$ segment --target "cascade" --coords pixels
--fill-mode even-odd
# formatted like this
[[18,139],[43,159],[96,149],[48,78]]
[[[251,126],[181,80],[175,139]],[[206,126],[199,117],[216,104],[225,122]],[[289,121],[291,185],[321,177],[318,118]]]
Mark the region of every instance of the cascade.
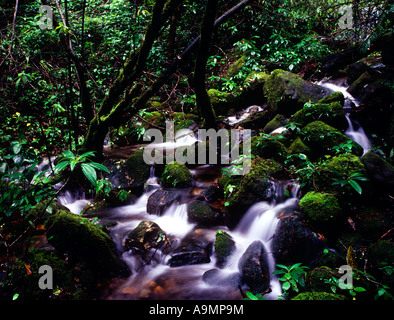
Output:
[[[369,139],[361,125],[356,121],[351,119],[350,113],[346,113],[346,118],[348,123],[348,127],[345,133],[346,137],[347,136],[362,147],[364,151],[363,154],[365,154],[370,149],[371,145]],[[347,87],[338,85],[324,80],[321,81],[316,83],[319,85],[327,88],[333,92],[337,91],[342,92],[345,98],[345,105],[344,109],[347,111],[348,107],[347,106],[347,101],[350,102],[350,106],[353,103],[357,108],[361,103],[356,99],[347,91]]]
[[[175,203],[168,207],[162,216],[152,215],[147,214],[146,209],[147,200],[152,191],[145,192],[133,205],[121,207],[110,210],[108,218],[112,220],[118,220],[116,226],[111,229],[111,234],[117,244],[118,250],[122,252],[122,244],[130,231],[138,225],[140,221],[147,220],[153,221],[159,225],[166,234],[177,239],[178,246],[185,237],[191,235],[207,239],[213,244],[215,240],[216,229],[223,229],[230,234],[236,243],[236,247],[231,257],[223,269],[217,269],[215,251],[211,253],[210,262],[201,264],[170,267],[168,263],[170,256],[158,250],[150,252],[155,259],[148,264],[142,263],[138,256],[130,251],[123,251],[122,256],[132,273],[128,279],[112,293],[111,298],[116,299],[191,299],[241,299],[237,286],[231,285],[228,279],[240,279],[241,275],[237,264],[247,248],[253,241],[258,240],[262,241],[267,253],[267,261],[271,278],[270,285],[272,292],[263,296],[268,299],[276,299],[281,293],[281,288],[278,278],[271,273],[275,270],[275,260],[271,248],[272,239],[280,221],[278,217],[281,213],[291,211],[297,206],[299,185],[293,181],[285,182],[273,182],[275,189],[275,196],[272,202],[259,202],[251,206],[235,229],[231,231],[222,226],[211,228],[201,228],[188,220],[187,211],[187,203],[177,204]],[[215,280],[204,281],[205,272],[216,270]],[[153,285],[161,282],[172,283],[166,287],[154,288]],[[286,193],[286,189],[291,191]]]

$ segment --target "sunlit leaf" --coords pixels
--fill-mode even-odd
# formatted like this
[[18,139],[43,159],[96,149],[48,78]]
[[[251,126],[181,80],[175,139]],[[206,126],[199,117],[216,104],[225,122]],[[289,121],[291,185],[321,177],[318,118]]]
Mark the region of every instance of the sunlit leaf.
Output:
[[96,170],[89,164],[84,163],[82,164],[81,165],[82,171],[86,177],[91,183],[94,186],[96,186],[97,181],[97,177]]

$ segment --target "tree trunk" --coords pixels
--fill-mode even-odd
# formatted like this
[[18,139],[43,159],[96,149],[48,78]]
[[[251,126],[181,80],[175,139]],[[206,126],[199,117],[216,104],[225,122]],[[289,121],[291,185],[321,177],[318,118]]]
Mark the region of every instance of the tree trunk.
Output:
[[209,55],[209,51],[211,43],[218,4],[218,0],[208,0],[206,10],[201,27],[199,47],[195,64],[194,79],[194,85],[195,89],[197,106],[201,114],[205,120],[205,127],[217,129],[216,119],[209,96],[206,89],[205,77],[206,73],[206,66]]
[[[200,35],[182,52],[147,90],[141,93],[141,88],[136,85],[119,100],[120,96],[125,90],[126,86],[131,86],[132,77],[128,77],[127,82],[125,78],[125,69],[134,70],[130,67],[138,61],[138,56],[141,55],[141,49],[130,54],[123,69],[111,87],[107,96],[104,100],[101,107],[94,118],[90,123],[89,130],[85,139],[84,150],[96,151],[101,155],[105,137],[108,131],[109,127],[117,127],[123,124],[138,112],[146,103],[162,86],[165,82],[173,73],[181,62],[186,60],[186,59],[199,43]],[[214,29],[225,21],[232,15],[254,0],[243,0],[219,17],[214,24]],[[162,26],[167,18],[169,18],[174,10],[179,10],[177,7],[182,0],[172,0],[167,5],[161,14],[160,22],[156,20],[156,23]],[[146,58],[149,53],[146,49],[151,48],[153,43],[149,45],[146,41],[141,45],[145,47]],[[155,29],[148,28],[147,33]],[[154,19],[158,20],[153,15],[151,25]],[[160,31],[157,30],[157,37]],[[159,1],[156,1],[156,6]],[[146,35],[145,39],[149,38]],[[143,67],[141,63],[140,67]]]

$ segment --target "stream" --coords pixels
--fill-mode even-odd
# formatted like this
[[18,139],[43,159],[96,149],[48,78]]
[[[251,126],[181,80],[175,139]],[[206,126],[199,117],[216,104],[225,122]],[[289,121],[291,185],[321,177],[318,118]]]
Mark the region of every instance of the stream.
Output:
[[[115,299],[119,300],[136,299],[202,300],[206,299],[219,300],[237,300],[242,299],[239,286],[245,291],[249,288],[242,284],[239,262],[249,245],[255,241],[261,241],[267,254],[266,259],[269,268],[271,292],[263,298],[275,300],[282,294],[281,286],[277,277],[271,273],[275,270],[275,261],[271,248],[271,243],[280,222],[280,215],[291,214],[298,207],[299,187],[296,181],[271,181],[275,191],[273,200],[269,202],[265,201],[256,203],[250,207],[234,229],[230,230],[225,226],[219,226],[202,228],[188,220],[187,209],[188,203],[196,198],[202,190],[215,182],[220,175],[220,168],[208,165],[202,165],[191,170],[194,180],[193,187],[185,189],[176,189],[183,194],[182,200],[167,207],[161,216],[147,213],[147,204],[149,197],[161,186],[152,166],[150,177],[146,183],[145,192],[131,205],[112,208],[97,213],[103,224],[107,221],[116,222],[109,230],[118,251],[130,270],[130,276],[125,279],[117,279],[102,299]],[[187,236],[200,239],[211,246],[209,262],[191,265],[172,267],[168,264],[172,254],[163,252],[159,249],[152,249],[149,253],[151,258],[147,262],[138,254],[125,250],[125,240],[130,231],[137,227],[140,221],[154,221],[173,240],[171,250],[173,251]],[[217,230],[225,230],[235,242],[235,250],[223,267],[218,269],[213,245]],[[65,190],[58,198],[59,202],[78,215],[89,200],[82,194],[74,195]],[[361,126],[347,115],[349,128],[344,133],[363,147],[365,153],[370,147],[369,140]],[[318,83],[334,91],[342,91],[347,99],[357,107],[358,102],[346,92],[346,87],[327,82]],[[250,110],[248,109],[239,117],[230,117],[229,122],[233,124],[247,117]]]

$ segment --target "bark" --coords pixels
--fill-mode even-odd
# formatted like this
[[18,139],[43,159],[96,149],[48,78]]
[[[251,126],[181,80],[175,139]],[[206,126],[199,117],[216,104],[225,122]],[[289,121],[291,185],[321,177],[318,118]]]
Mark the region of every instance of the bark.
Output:
[[214,31],[214,25],[218,4],[218,0],[208,0],[206,9],[201,28],[199,46],[195,66],[194,77],[196,100],[198,109],[205,120],[205,126],[208,128],[212,128],[216,129],[216,125],[215,116],[209,96],[206,89],[205,77],[206,73],[206,65],[209,55],[209,51],[212,39],[213,29]]
[[[82,106],[84,116],[87,123],[90,123],[94,116],[93,105],[91,101],[91,97],[87,86],[86,79],[87,69],[80,60],[73,49],[70,35],[61,35],[61,41],[66,52],[68,57],[70,58],[72,62],[77,75],[77,80],[79,85],[80,91],[80,98]],[[56,0],[56,5],[58,9],[60,17],[64,26],[68,26],[64,17],[58,0]],[[53,25],[55,28],[59,25],[54,14],[53,19]],[[48,5],[48,2],[46,0],[42,0],[42,5]]]
[[[127,71],[133,70],[132,66],[138,61],[143,62],[143,60],[137,60],[141,53],[141,49],[135,52],[131,52],[123,69],[111,87],[109,93],[95,117],[90,124],[88,133],[85,139],[84,150],[98,151],[98,155],[102,153],[102,149],[107,132],[109,127],[117,127],[125,123],[139,111],[147,102],[162,86],[165,82],[174,72],[180,63],[186,59],[193,51],[197,46],[200,40],[200,35],[182,52],[147,90],[141,93],[141,86],[135,85],[121,97],[127,86],[132,86],[132,81],[138,77],[127,76]],[[226,21],[231,16],[254,0],[243,0],[226,12],[215,21],[214,28],[218,27],[222,23]],[[177,7],[181,1],[179,0],[172,0],[165,7],[161,16],[160,25],[163,25]],[[147,57],[151,48],[153,43],[149,45],[144,42],[142,46],[146,45],[145,51]],[[141,73],[145,63],[140,65]],[[149,28],[146,32],[148,34]]]

